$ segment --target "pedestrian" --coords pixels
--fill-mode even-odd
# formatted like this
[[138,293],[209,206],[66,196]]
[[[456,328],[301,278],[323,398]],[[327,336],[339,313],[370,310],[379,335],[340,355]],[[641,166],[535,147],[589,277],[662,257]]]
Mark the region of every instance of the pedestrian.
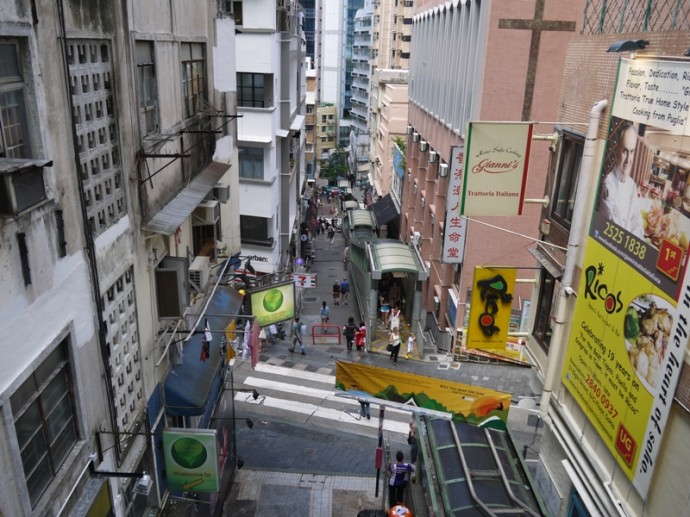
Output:
[[294,353],[296,345],[299,343],[301,350],[301,355],[306,355],[305,350],[303,339],[303,330],[302,325],[300,322],[300,317],[295,317],[292,327],[293,337],[293,346],[288,350],[292,353]]
[[360,322],[359,326],[355,334],[355,343],[357,351],[361,352],[365,350],[366,344],[366,328],[364,322]]
[[[330,308],[327,306],[327,302],[323,300],[322,305],[322,306],[320,310],[321,324],[323,325],[327,325],[329,321],[330,312]],[[326,333],[328,328],[324,328],[324,333]]]
[[332,293],[334,302],[334,305],[339,305],[340,295],[340,283],[336,280],[333,285],[332,289]]
[[414,466],[403,462],[404,458],[402,451],[396,451],[396,463],[390,463],[387,468],[387,472],[389,476],[389,506],[392,507],[399,503],[402,504],[404,499],[404,491],[407,484],[407,476],[414,471]]
[[328,237],[330,240],[330,244],[332,245],[334,241],[335,234],[335,230],[333,226],[330,226],[328,230]]
[[416,433],[416,427],[414,423],[414,418],[411,418],[409,424],[409,429],[407,442],[410,446],[410,457],[412,465],[416,464],[416,461],[418,453],[418,447]]
[[391,329],[396,327],[400,329],[400,309],[396,304],[392,309],[390,313],[389,324],[389,326]]
[[350,251],[349,246],[346,245],[343,252],[343,261],[346,267],[349,260]]
[[360,400],[359,399],[360,407],[360,415],[365,418],[365,415],[368,420],[370,419],[370,403],[366,401]]
[[347,279],[348,278],[343,278],[343,280],[340,284],[340,291],[342,298],[343,302],[347,305],[348,305],[348,300],[349,296],[350,285]]
[[396,366],[398,363],[398,357],[400,349],[401,342],[399,333],[397,327],[391,331],[391,333],[389,336],[390,355],[390,359]]
[[385,328],[388,328],[388,322],[390,311],[390,303],[386,300],[384,296],[380,296],[379,300],[380,304],[380,310],[382,323]]
[[347,352],[351,352],[352,350],[353,342],[357,328],[353,317],[349,317],[347,324],[343,328],[343,333],[346,339]]
[[407,347],[406,359],[409,359],[412,354],[413,354],[415,345],[416,337],[412,333],[408,336]]
[[251,344],[250,340],[251,334],[251,321],[247,320],[244,327],[243,342],[242,359],[246,360],[251,357]]

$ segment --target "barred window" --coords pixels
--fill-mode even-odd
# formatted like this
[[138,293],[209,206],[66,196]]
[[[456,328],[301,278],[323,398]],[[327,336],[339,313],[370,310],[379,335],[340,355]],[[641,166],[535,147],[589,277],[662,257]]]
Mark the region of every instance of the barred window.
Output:
[[136,41],[136,56],[137,76],[139,91],[139,102],[140,124],[141,133],[144,136],[158,131],[159,126],[158,117],[158,102],[154,45],[152,41]]
[[206,95],[206,74],[205,51],[204,45],[199,43],[181,43],[181,50],[182,76],[183,104],[184,116],[187,118],[191,117],[203,109],[207,100]]
[[13,158],[31,158],[31,153],[25,103],[25,86],[19,54],[19,46],[17,42],[10,40],[0,40],[0,157]]

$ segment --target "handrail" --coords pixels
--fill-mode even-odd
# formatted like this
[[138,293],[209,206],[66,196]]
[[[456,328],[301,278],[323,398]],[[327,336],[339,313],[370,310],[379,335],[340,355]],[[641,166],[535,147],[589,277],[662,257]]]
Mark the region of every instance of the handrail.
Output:
[[[312,345],[316,345],[316,337],[332,337],[337,336],[339,346],[342,344],[341,339],[342,337],[340,327],[339,325],[329,324],[313,324],[312,327]],[[329,329],[334,329],[336,333],[329,333],[325,332]],[[316,333],[317,329],[322,329],[325,331],[323,332]]]

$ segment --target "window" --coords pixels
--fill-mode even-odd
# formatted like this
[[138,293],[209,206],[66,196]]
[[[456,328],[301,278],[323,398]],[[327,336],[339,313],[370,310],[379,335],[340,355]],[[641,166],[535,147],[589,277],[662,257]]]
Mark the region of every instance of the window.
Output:
[[580,168],[584,147],[584,139],[572,134],[564,133],[558,165],[555,187],[555,200],[551,214],[554,219],[566,228],[570,228],[572,220],[576,191]]
[[15,42],[0,39],[0,157],[13,158],[31,158],[31,153],[25,103],[25,87],[19,55],[19,45]]
[[138,88],[139,88],[139,99],[140,129],[143,136],[156,132],[158,132],[159,125],[158,120],[158,105],[154,46],[153,42],[145,41],[137,41],[135,50],[136,56]]
[[272,85],[272,76],[269,74],[247,73],[237,73],[238,97],[238,106],[246,107],[267,108],[272,107],[271,97]]
[[26,233],[17,233],[16,237],[17,237],[18,250],[20,255],[20,261],[22,270],[22,274],[25,286],[31,285],[31,273],[29,261],[29,255],[28,248],[26,240]]
[[206,101],[206,88],[205,79],[206,75],[205,56],[205,49],[203,44],[197,43],[181,43],[182,78],[183,102],[184,117],[189,118],[202,110]]
[[58,256],[61,258],[67,256],[67,245],[65,231],[64,218],[62,210],[56,210],[55,212],[57,235],[57,240]]
[[255,179],[264,180],[264,152],[263,148],[257,147],[243,147],[238,147],[239,163],[239,174],[240,178]]
[[82,181],[89,228],[95,235],[99,235],[125,215],[127,208],[122,169],[120,159],[119,134],[115,95],[114,74],[111,59],[111,51],[109,41],[76,39],[67,41],[67,61],[69,73],[70,89],[74,107],[75,128],[79,158],[79,171]]
[[269,224],[270,220],[262,217],[240,215],[240,221],[241,241],[244,243],[250,243],[266,245],[272,244],[269,240],[268,233]]
[[77,430],[72,383],[68,359],[67,344],[64,340],[24,382],[10,397],[11,408],[24,472],[24,476],[32,508],[36,506],[37,502],[48,486],[56,476],[59,469],[77,442]]
[[556,297],[561,283],[544,269],[542,269],[541,276],[538,305],[533,331],[533,335],[541,347],[548,352],[552,335],[552,317],[555,310],[556,302]]

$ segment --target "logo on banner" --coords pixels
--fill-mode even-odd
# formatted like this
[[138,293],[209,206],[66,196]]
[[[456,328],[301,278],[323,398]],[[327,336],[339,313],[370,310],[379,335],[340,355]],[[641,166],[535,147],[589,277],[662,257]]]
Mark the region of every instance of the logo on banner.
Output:
[[469,323],[467,331],[467,348],[492,350],[496,349],[505,350],[512,311],[513,292],[516,274],[516,270],[509,268],[485,268],[477,266],[474,272],[474,279],[470,307]]
[[499,310],[499,301],[503,304],[511,304],[513,296],[507,292],[508,284],[501,274],[488,279],[478,281],[476,287],[480,289],[480,295],[481,299],[484,303],[484,311],[479,316],[479,325],[484,334],[489,337],[501,330],[496,325],[495,315]]

